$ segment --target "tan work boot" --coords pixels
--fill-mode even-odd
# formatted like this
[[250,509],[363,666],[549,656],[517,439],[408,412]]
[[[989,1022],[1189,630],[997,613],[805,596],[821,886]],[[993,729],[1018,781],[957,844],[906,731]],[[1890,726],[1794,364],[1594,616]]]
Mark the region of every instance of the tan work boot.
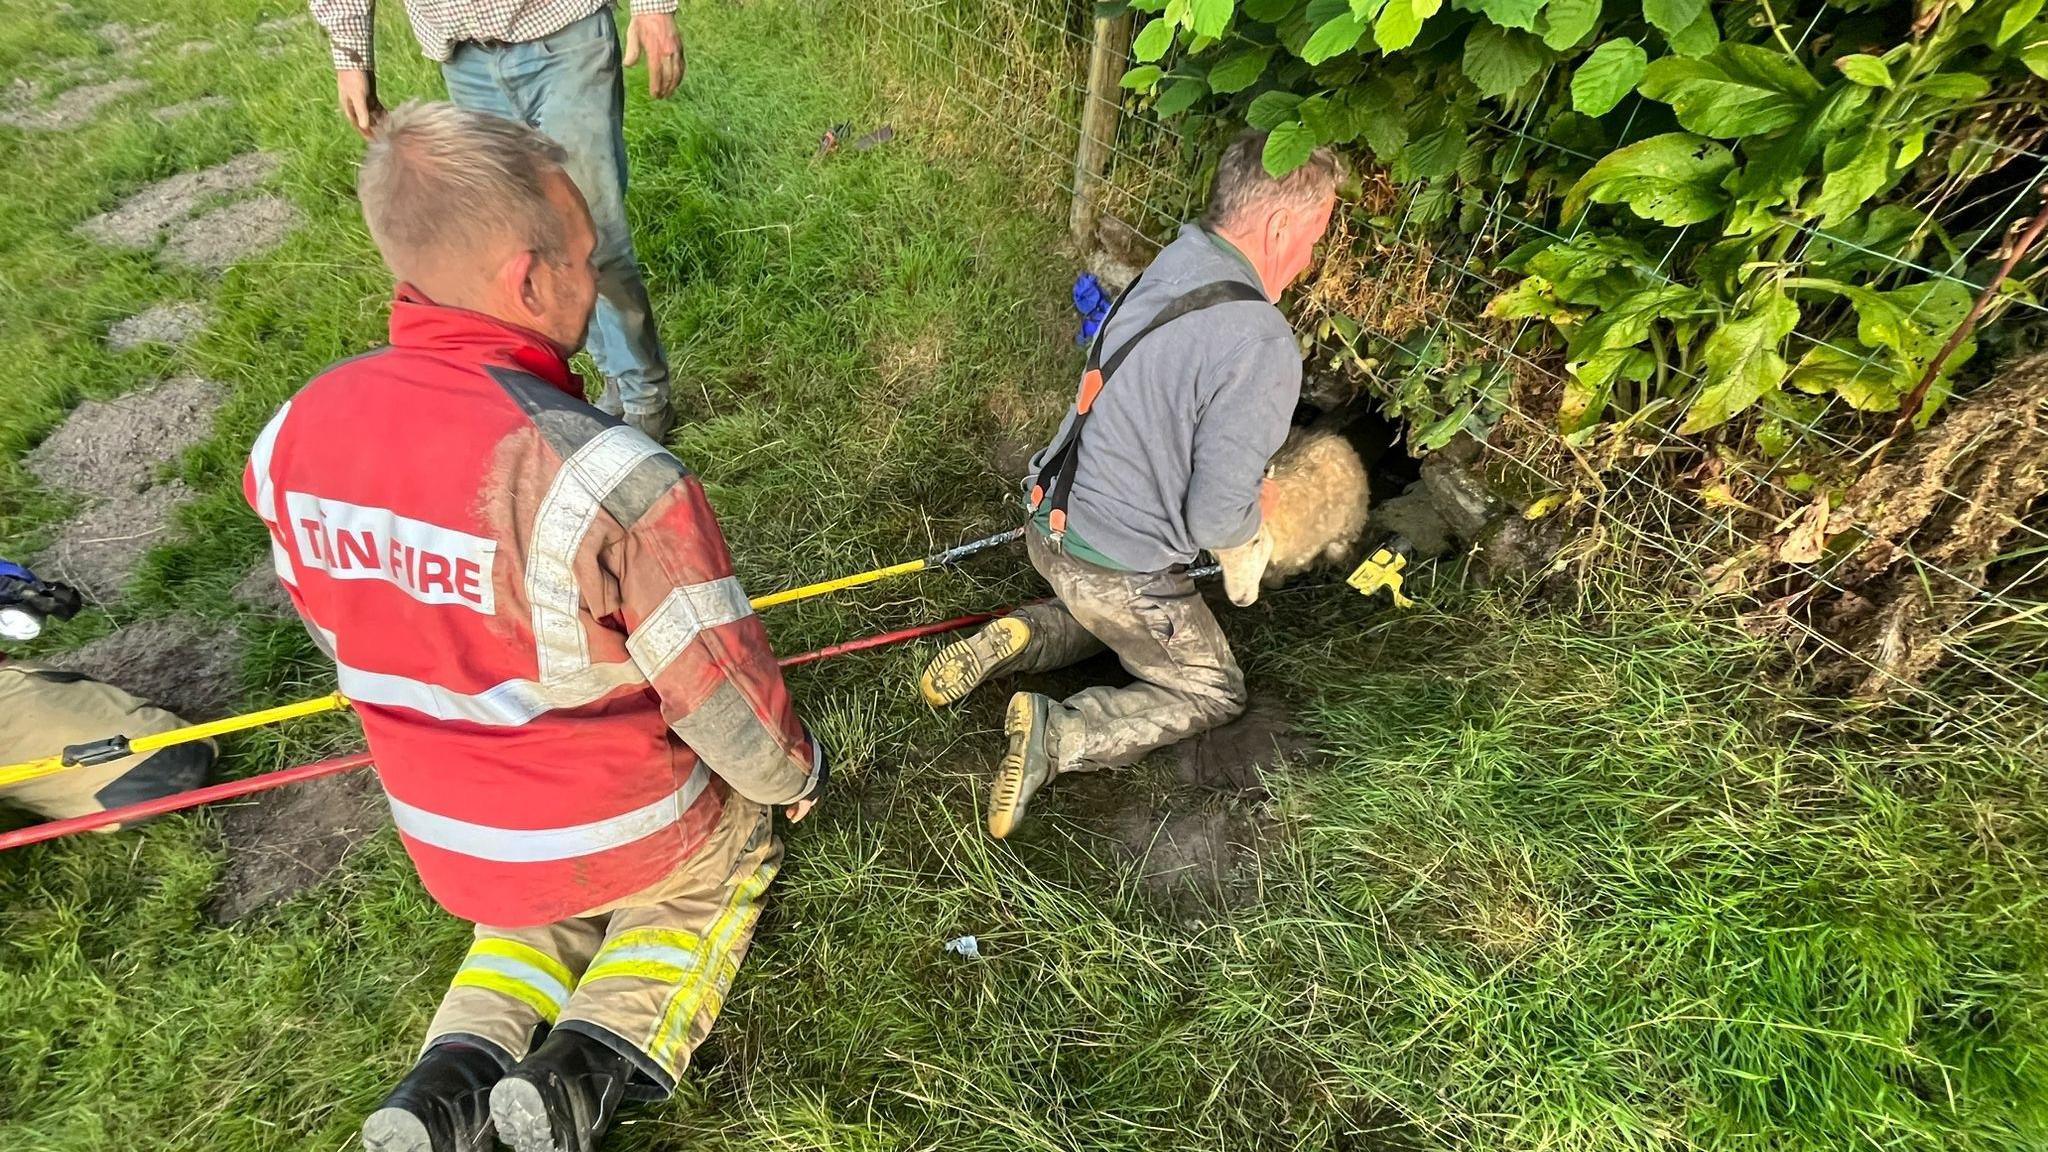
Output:
[[995,621],[974,636],[947,646],[928,664],[918,682],[923,696],[935,708],[957,703],[1003,665],[1024,651],[1030,642],[1031,630],[1025,621],[1016,617],[1005,617]]
[[1010,699],[1004,723],[1009,744],[991,788],[987,824],[992,838],[1005,838],[1022,822],[1028,804],[1037,791],[1057,773],[1049,742],[1049,716],[1052,703],[1046,696],[1019,691]]

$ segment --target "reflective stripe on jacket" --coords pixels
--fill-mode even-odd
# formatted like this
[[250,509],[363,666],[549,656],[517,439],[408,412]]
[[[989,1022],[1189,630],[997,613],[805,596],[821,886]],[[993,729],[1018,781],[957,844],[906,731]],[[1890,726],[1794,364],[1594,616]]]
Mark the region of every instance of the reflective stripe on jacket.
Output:
[[564,359],[542,337],[475,313],[438,306],[402,286],[391,315],[391,346],[331,367],[287,402],[255,441],[244,493],[271,531],[275,567],[300,613],[337,663],[339,687],[356,705],[403,840],[430,892],[455,915],[498,927],[523,927],[569,917],[651,886],[696,850],[716,822],[728,787],[764,805],[806,796],[816,777],[815,748],[796,716],[763,630],[735,576],[721,531],[696,478],[654,441],[587,405]]

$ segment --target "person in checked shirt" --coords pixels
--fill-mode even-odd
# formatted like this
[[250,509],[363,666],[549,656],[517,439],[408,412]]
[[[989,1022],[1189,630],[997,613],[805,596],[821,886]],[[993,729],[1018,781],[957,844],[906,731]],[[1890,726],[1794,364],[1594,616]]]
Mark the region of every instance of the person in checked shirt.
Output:
[[[623,56],[609,0],[405,0],[406,13],[423,52],[440,65],[450,99],[459,106],[493,114],[537,128],[562,146],[568,156],[567,170],[587,205],[597,232],[598,295],[588,349],[606,382],[597,406],[662,442],[673,425],[669,370],[635,252],[626,214],[627,161],[623,133],[624,90],[621,68],[647,58],[649,96],[666,99],[684,77],[685,59],[676,18],[677,0],[633,0]],[[373,34],[375,0],[310,0],[311,12],[330,38],[341,109],[350,126],[367,139],[384,113],[376,91]]]

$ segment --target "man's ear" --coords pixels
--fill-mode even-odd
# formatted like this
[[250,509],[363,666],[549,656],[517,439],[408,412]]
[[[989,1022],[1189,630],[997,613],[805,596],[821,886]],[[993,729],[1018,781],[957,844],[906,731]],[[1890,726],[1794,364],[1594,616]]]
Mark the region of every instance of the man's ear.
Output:
[[545,310],[541,287],[536,280],[542,264],[531,249],[522,249],[507,257],[499,272],[499,288],[502,298],[528,318],[540,316]]

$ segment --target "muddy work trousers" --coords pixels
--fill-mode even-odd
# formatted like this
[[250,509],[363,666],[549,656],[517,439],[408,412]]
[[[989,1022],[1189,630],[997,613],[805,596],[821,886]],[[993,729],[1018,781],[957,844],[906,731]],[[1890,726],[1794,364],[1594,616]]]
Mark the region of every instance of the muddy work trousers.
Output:
[[552,924],[516,930],[477,925],[475,939],[429,1029],[426,1047],[453,1042],[476,1044],[493,1052],[508,1068],[525,1057],[541,1024],[583,1033],[632,1061],[638,1073],[631,1095],[656,1099],[672,1092],[692,1053],[708,1034],[752,937],[765,892],[780,866],[782,846],[773,833],[770,810],[731,794],[718,824],[706,844],[659,884],[610,906]]
[[1245,680],[1215,617],[1184,569],[1135,573],[1103,568],[1060,552],[1035,528],[1025,532],[1030,561],[1056,593],[1056,601],[1024,607],[1013,614],[1029,626],[1032,638],[1025,650],[1002,667],[1003,673],[1044,672],[1073,664],[1109,648],[1138,682],[1122,688],[1091,687],[1051,709],[1048,747],[1059,772],[1126,766],[1149,752],[1230,721],[1245,709]]
[[[0,668],[0,764],[12,764],[60,754],[65,747],[119,735],[134,737],[159,734],[185,726],[185,721],[118,688],[79,674],[9,662]],[[196,741],[97,765],[73,767],[0,789],[0,800],[50,819],[70,818],[159,798],[203,785],[213,762],[216,746],[210,741]]]

